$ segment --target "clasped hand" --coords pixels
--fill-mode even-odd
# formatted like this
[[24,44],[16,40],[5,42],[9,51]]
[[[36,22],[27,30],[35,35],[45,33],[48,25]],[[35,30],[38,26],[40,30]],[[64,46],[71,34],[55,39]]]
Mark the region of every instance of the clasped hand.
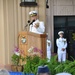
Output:
[[62,48],[62,51],[65,51],[65,48]]

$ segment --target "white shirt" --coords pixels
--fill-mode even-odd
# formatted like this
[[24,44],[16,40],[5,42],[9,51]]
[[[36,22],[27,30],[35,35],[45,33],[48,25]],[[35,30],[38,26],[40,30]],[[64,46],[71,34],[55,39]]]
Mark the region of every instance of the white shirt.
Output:
[[[30,32],[38,33],[39,34],[43,34],[45,31],[44,22],[40,22],[38,19],[34,22],[32,23],[34,24],[30,25]],[[33,26],[37,23],[39,23],[39,26],[40,27],[36,28]]]
[[[67,43],[66,39],[62,38],[60,38],[56,40],[56,44],[58,48],[58,53],[66,53]],[[63,48],[66,50],[62,51],[62,49]]]

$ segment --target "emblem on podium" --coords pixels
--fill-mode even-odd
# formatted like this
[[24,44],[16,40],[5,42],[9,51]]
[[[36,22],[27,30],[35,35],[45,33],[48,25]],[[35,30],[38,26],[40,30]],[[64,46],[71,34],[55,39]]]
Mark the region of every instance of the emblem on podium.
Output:
[[22,37],[21,41],[24,45],[26,42],[26,38],[24,37]]

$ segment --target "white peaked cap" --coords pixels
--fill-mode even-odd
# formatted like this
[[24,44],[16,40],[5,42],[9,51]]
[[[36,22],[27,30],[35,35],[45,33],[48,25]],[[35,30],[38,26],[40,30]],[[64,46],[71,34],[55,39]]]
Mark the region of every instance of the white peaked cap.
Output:
[[31,11],[30,10],[29,15],[33,15],[39,13],[36,11]]
[[59,74],[55,74],[58,75],[73,75],[69,73],[57,73]]
[[62,32],[63,35],[65,33],[63,31],[59,31],[58,34],[59,36]]

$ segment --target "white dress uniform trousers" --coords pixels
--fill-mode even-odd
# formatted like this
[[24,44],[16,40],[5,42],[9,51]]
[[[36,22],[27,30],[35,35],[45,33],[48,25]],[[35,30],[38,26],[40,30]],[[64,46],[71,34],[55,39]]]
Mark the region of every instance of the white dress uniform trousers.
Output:
[[[57,53],[58,55],[58,62],[62,62],[66,61],[66,53],[67,43],[66,39],[62,38],[60,38],[56,40],[56,44],[58,49]],[[62,48],[66,49],[63,51]]]
[[[42,34],[46,31],[45,30],[44,22],[40,22],[38,19],[34,22],[32,23],[34,24],[30,25],[30,32],[39,33],[37,34]],[[37,23],[39,23],[39,27],[37,28],[36,28],[33,26]]]

